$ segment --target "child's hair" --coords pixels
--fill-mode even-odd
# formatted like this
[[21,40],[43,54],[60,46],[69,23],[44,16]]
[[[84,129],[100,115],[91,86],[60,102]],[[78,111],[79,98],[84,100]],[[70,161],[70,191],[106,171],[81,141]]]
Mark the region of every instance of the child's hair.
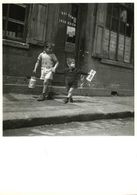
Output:
[[45,42],[44,47],[44,48],[48,48],[52,49],[55,45],[54,43],[49,42]]

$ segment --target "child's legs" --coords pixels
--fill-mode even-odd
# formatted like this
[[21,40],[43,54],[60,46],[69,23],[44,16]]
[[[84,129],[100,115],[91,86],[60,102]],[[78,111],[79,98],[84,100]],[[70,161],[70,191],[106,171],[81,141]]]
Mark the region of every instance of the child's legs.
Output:
[[47,90],[48,94],[49,96],[49,94],[52,90],[52,81],[54,80],[49,79],[48,82],[48,92]]
[[53,73],[49,70],[47,71],[46,69],[42,69],[41,72],[41,78],[40,79],[44,80],[43,85],[43,89],[42,93],[45,94],[49,92],[49,90],[51,90],[52,81],[53,77]]
[[65,85],[67,93],[68,93],[69,89],[70,89],[70,85],[68,81],[66,79],[65,81]]
[[44,80],[43,85],[43,89],[42,93],[45,94],[46,93],[48,88],[48,84],[47,80]]
[[73,91],[74,89],[73,82],[70,82],[66,80],[65,84],[66,84],[67,95],[67,99],[68,98],[72,97]]
[[74,89],[74,87],[70,87],[70,88],[68,92],[68,97],[67,95],[68,98],[72,97]]
[[49,79],[45,79],[43,83],[43,94],[44,94],[48,93],[51,88],[51,83],[53,82]]

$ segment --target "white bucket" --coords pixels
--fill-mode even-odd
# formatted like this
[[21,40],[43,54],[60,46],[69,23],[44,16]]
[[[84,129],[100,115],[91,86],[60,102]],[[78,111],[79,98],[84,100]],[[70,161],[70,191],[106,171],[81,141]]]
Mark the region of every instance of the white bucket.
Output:
[[29,79],[29,83],[28,87],[31,88],[35,88],[36,84],[36,77],[32,76],[30,80]]

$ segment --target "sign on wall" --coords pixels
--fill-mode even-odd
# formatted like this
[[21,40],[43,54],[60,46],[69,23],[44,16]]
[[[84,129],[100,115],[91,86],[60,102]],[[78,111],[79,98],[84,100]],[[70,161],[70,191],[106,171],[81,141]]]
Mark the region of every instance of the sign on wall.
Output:
[[63,8],[60,12],[59,21],[59,23],[63,26],[61,27],[66,29],[65,32],[65,50],[66,52],[70,52],[74,53],[75,52],[76,36],[76,29],[77,17],[78,7],[76,5],[72,4],[70,5],[68,6],[70,7],[66,7],[66,10],[63,10]]

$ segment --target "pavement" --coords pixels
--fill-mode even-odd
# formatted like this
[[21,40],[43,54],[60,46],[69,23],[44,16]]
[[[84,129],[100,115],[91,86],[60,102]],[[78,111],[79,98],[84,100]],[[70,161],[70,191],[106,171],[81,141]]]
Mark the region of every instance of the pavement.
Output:
[[5,93],[3,96],[3,128],[4,130],[24,127],[28,127],[47,124],[56,124],[69,122],[76,121],[87,121],[103,119],[112,119],[117,118],[134,117],[134,96],[124,97],[115,96],[107,97],[100,97],[78,96],[74,96],[74,103],[63,104],[64,95],[56,95],[53,100],[47,100],[40,102],[37,101],[38,95],[23,94],[11,93]]

